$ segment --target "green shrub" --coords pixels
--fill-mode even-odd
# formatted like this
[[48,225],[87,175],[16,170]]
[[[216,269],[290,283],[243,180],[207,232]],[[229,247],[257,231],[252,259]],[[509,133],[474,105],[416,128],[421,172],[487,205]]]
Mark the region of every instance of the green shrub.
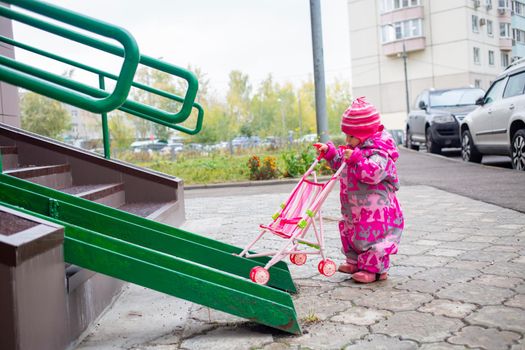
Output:
[[257,180],[259,179],[260,167],[260,158],[254,155],[248,161],[248,166],[250,173],[250,180]]
[[299,149],[298,152],[290,151],[284,151],[281,156],[285,164],[285,168],[283,173],[285,177],[298,177],[305,173],[308,169],[314,160],[316,156],[315,150],[311,146],[307,148]]

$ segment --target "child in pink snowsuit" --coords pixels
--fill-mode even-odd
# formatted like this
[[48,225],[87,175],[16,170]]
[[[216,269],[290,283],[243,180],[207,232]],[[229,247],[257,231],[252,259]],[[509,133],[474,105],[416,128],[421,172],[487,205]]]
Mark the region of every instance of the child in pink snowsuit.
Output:
[[315,145],[329,163],[332,169],[338,169],[343,161],[348,163],[340,177],[340,192],[341,210],[343,218],[338,224],[342,243],[342,248],[347,261],[339,266],[339,272],[350,273],[355,281],[367,283],[386,279],[390,264],[389,255],[397,253],[404,224],[403,214],[396,196],[399,185],[395,163],[399,155],[396,145],[390,134],[383,130],[377,110],[362,97],[355,100],[342,116],[341,128],[346,135],[347,148],[336,148],[333,143]]

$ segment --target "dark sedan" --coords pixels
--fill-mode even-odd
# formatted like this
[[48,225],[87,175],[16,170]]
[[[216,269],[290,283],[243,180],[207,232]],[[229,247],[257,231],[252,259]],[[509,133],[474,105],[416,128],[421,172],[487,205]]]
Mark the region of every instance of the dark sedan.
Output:
[[457,88],[455,89],[446,89],[438,90],[430,89],[422,91],[420,95],[416,98],[415,108],[409,112],[406,128],[406,146],[412,149],[418,150],[421,144],[425,144],[427,152],[436,153],[440,153],[442,148],[457,147],[461,147],[461,141],[459,131],[459,123],[468,113],[477,108],[476,101],[478,98],[484,95],[484,90],[477,88]]

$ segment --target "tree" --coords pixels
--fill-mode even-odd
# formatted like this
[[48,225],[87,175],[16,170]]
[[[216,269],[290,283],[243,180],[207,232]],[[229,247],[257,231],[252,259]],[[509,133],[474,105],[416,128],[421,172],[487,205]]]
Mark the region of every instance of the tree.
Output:
[[[187,90],[187,82],[183,79],[171,75],[162,71],[146,67],[142,67],[137,73],[136,81],[143,84],[162,91],[176,95],[180,97],[185,97]],[[174,113],[181,109],[182,103],[169,98],[167,98],[139,89],[133,89],[133,99],[142,103],[170,113]],[[142,137],[149,135],[152,132],[158,140],[168,140],[172,133],[173,129],[160,124],[152,123],[138,118],[135,122],[137,130]],[[208,81],[203,77],[205,76],[200,69],[196,68],[195,73],[199,82],[199,88],[197,102],[199,97],[201,102],[207,100],[205,95],[208,88]],[[189,117],[186,125],[195,124],[195,118]],[[187,69],[192,70],[191,66]],[[196,113],[195,108],[192,112]]]
[[351,102],[351,98],[350,87],[349,83],[336,80],[333,84],[328,87],[327,98],[327,112],[329,131],[332,134],[336,134],[340,133],[340,126],[341,116]]
[[127,116],[121,112],[113,112],[109,117],[109,122],[108,122],[111,138],[112,148],[116,148],[118,150],[124,150],[130,146],[134,139],[135,133],[134,129],[129,121]]
[[271,75],[267,75],[269,76],[260,84],[258,89],[251,102],[251,111],[254,116],[252,122],[252,128],[255,134],[262,136],[272,136],[277,135],[280,128],[280,124],[276,123],[282,119],[280,119],[281,113],[280,107],[277,102],[278,96],[278,86],[274,83]]
[[298,91],[298,96],[300,96],[300,106],[302,125],[303,134],[313,133],[317,133],[316,113],[315,100],[315,89],[313,80],[310,79],[301,85]]
[[289,137],[289,131],[293,131],[298,128],[299,123],[297,115],[297,99],[294,93],[292,83],[287,83],[283,86],[278,86],[278,95],[277,99],[279,118],[280,121],[278,129],[280,134],[284,137]]
[[59,139],[63,133],[69,130],[71,126],[71,115],[63,106],[60,102],[32,92],[25,92],[21,100],[21,110],[22,128],[40,135],[50,137],[55,139]]
[[228,124],[227,122],[228,114],[225,106],[219,103],[214,103],[207,106],[203,106],[205,113],[205,117],[202,130],[198,134],[190,136],[192,141],[200,143],[209,143],[223,141],[227,140],[228,130]]
[[229,112],[234,121],[235,130],[239,129],[240,125],[248,121],[250,106],[250,101],[251,87],[248,76],[239,71],[230,71],[229,78],[229,89],[226,97],[227,105],[229,108]]
[[[187,69],[194,72],[199,82],[199,89],[195,100],[202,105],[205,114],[202,130],[196,135],[186,136],[186,140],[190,142],[208,143],[229,140],[240,134],[247,136],[256,135],[262,137],[279,135],[287,138],[290,130],[294,132],[294,137],[316,132],[316,119],[314,83],[311,78],[296,87],[289,83],[277,84],[270,73],[256,88],[256,92],[252,94],[252,86],[248,75],[236,70],[230,72],[228,90],[226,94],[226,101],[213,95],[209,88],[209,81],[203,71],[197,67],[188,66]],[[137,73],[135,81],[182,97],[186,94],[187,82],[183,79],[143,66]],[[349,83],[337,81],[327,87],[327,111],[330,131],[336,135],[339,131],[340,117],[350,100]],[[133,88],[132,93],[133,100],[173,113],[180,110],[181,103],[139,89]],[[159,139],[167,139],[174,130],[137,117],[132,118],[137,134],[142,138],[149,138],[153,134]],[[182,125],[191,129],[195,126],[197,111],[193,108],[192,114]]]

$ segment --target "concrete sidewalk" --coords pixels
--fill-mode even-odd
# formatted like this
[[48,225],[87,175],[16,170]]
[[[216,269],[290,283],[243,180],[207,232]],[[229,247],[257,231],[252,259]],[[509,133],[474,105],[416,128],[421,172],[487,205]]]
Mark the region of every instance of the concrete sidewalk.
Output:
[[[179,349],[395,349],[525,349],[525,214],[425,186],[404,186],[399,193],[407,224],[398,255],[393,257],[389,280],[367,285],[356,284],[346,275],[339,273],[330,278],[320,276],[317,270],[317,259],[312,259],[302,266],[291,266],[292,275],[300,291],[293,296],[304,335],[293,336],[231,316],[130,284],[77,349],[133,349],[156,350]],[[187,221],[184,229],[240,246],[245,245],[257,232],[258,223],[269,223],[271,214],[286,197],[292,185],[258,187],[252,191],[232,190],[225,196],[206,196],[205,190],[186,198]],[[323,207],[329,255],[339,263],[341,258],[337,224],[339,213],[338,189],[336,187]],[[275,248],[276,238],[265,242],[266,248]]]

